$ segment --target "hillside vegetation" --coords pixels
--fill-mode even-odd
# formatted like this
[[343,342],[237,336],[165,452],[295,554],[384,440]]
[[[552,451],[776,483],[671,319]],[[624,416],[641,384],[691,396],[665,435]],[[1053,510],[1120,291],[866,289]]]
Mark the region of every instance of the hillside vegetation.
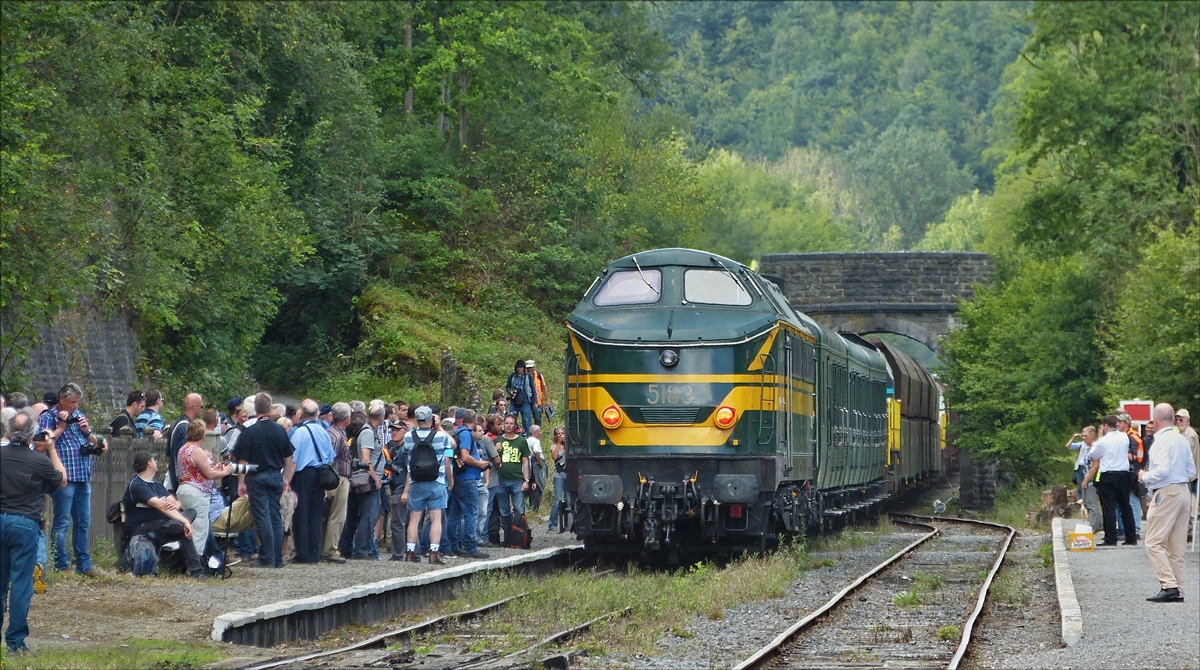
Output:
[[997,260],[996,280],[960,311],[962,328],[944,342],[949,397],[962,416],[958,444],[1036,474],[1064,436],[1128,395],[1193,405],[1200,399],[1199,118],[1200,11],[1196,3],[904,2],[412,2],[160,2],[0,2],[0,386],[18,389],[37,328],[84,297],[131,315],[141,343],[139,374],[174,399],[193,389],[212,397],[239,395],[256,383],[297,394],[430,397],[441,352],[448,348],[483,384],[498,384],[517,356],[534,358],[559,389],[564,317],[606,262],[631,252],[666,246],[701,247],[748,263],[768,252],[918,248],[989,251]]

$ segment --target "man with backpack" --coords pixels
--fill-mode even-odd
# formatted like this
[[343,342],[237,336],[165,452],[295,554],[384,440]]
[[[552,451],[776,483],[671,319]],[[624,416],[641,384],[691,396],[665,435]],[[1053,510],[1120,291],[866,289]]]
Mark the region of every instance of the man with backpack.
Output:
[[484,472],[491,464],[483,458],[479,444],[474,440],[472,427],[476,417],[474,410],[459,408],[456,413],[453,434],[456,450],[453,466],[454,481],[448,506],[448,526],[446,535],[450,553],[457,556],[475,559],[488,558],[488,554],[479,551],[476,532],[479,499],[478,484]]
[[145,407],[145,397],[142,391],[136,390],[130,393],[127,397],[127,403],[125,408],[109,425],[111,433],[114,437],[122,436],[122,431],[126,431],[131,434],[135,433],[134,426],[137,417]]
[[526,434],[533,424],[532,419],[532,408],[538,404],[538,399],[534,377],[527,371],[525,359],[518,359],[514,365],[514,372],[510,374],[506,384],[506,389],[510,402],[510,411],[520,415],[523,426]]
[[500,481],[496,497],[499,502],[502,531],[505,537],[503,546],[513,546],[517,539],[513,534],[513,526],[518,516],[524,522],[525,509],[524,495],[531,487],[530,450],[526,438],[517,434],[516,416],[510,414],[503,419],[503,434],[495,440],[498,453],[497,463]]
[[185,396],[183,403],[183,414],[170,427],[167,432],[168,445],[167,450],[167,458],[168,470],[165,480],[166,487],[170,491],[175,491],[178,486],[178,475],[176,463],[176,456],[180,447],[186,442],[187,427],[190,422],[198,419],[204,411],[202,395],[195,393],[190,393]]
[[451,468],[450,461],[453,456],[450,438],[433,428],[433,411],[428,406],[421,406],[414,412],[419,426],[404,437],[404,452],[409,466],[401,502],[407,505],[409,515],[404,562],[417,563],[419,559],[416,552],[418,531],[422,514],[428,510],[431,519],[429,564],[445,564],[440,555],[440,545],[442,526],[442,514],[448,503],[448,487],[453,487],[453,480],[448,481],[447,476]]
[[[164,544],[178,540],[189,578],[206,579],[208,574],[192,541],[191,521],[195,514],[190,510],[183,510],[180,503],[157,479],[158,465],[154,456],[145,451],[139,451],[134,455],[133,466],[136,474],[128,485],[122,501],[124,508],[124,531],[127,538],[142,536],[152,541],[156,555]],[[137,573],[144,571],[133,565],[129,565]]]

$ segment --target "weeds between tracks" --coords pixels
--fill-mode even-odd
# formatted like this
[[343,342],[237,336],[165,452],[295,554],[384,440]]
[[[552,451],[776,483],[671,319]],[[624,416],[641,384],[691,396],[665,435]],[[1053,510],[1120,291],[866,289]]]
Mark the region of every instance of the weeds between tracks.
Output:
[[[812,554],[841,553],[873,544],[895,527],[884,521],[874,532],[848,531],[808,543],[798,542],[767,554],[739,557],[722,566],[706,560],[672,572],[649,570],[631,564],[625,572],[596,577],[585,571],[568,571],[541,578],[507,573],[480,575],[454,599],[438,605],[441,613],[471,608],[522,591],[534,592],[487,618],[487,647],[509,653],[528,645],[529,636],[542,636],[629,605],[634,608],[630,616],[598,624],[584,637],[581,646],[593,653],[652,653],[655,642],[663,633],[686,639],[694,634],[686,626],[695,616],[720,621],[725,609],[740,603],[779,597],[806,571],[832,566],[836,559]],[[443,641],[452,642],[452,631],[445,634],[434,634],[416,644],[426,646]]]

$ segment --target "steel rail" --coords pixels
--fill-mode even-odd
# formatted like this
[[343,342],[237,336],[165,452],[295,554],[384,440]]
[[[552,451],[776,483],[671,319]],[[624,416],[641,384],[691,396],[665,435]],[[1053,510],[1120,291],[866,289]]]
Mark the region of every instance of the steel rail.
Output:
[[[946,518],[945,520],[983,525],[1007,531],[1007,535],[994,563],[981,588],[974,608],[964,625],[963,633],[954,655],[948,666],[948,670],[958,670],[970,644],[975,624],[984,607],[990,586],[999,570],[1016,533],[1015,528],[1005,525],[986,521],[952,518]],[[908,517],[932,521],[932,517],[916,516]]]
[[328,651],[318,652],[291,658],[277,660],[262,664],[246,667],[241,670],[267,670],[292,664],[305,662],[338,655],[353,651],[379,646],[394,638],[411,636],[423,633],[438,627],[452,620],[470,619],[487,614],[515,600],[530,594],[532,592],[525,592],[472,609],[453,613],[433,618],[413,625],[383,633],[353,644]]
[[747,670],[765,667],[767,663],[779,655],[783,647],[842,602],[844,598],[858,589],[858,588],[927,541],[938,535],[941,531],[931,525],[923,523],[910,524],[931,528],[930,532],[910,544],[857,579],[834,596],[822,606],[791,626],[751,656],[735,666],[735,670]]
[[[627,616],[632,613],[632,606],[628,606],[620,610],[616,610],[590,620],[568,629],[557,632],[523,649],[506,654],[498,658],[477,661],[456,667],[460,670],[501,663],[520,656],[526,655],[538,648],[570,638],[589,629],[594,625],[603,621]],[[563,653],[545,658],[544,661],[556,661],[558,657],[564,656]],[[566,655],[569,660],[570,655]]]

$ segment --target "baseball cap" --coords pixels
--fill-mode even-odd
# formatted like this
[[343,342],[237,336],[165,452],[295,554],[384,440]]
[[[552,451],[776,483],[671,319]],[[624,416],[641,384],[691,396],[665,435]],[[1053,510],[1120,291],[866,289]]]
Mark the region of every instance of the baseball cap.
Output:
[[144,451],[140,451],[135,454],[133,461],[133,467],[135,472],[143,472],[147,467],[150,460],[155,457],[151,453]]
[[1186,418],[1190,420],[1190,415],[1187,409],[1179,409],[1175,414],[1176,417],[1181,417]]
[[465,416],[467,409],[465,408],[457,408],[454,419],[461,419],[465,418]]
[[1130,415],[1124,412],[1116,414],[1118,421],[1129,423],[1132,423]]
[[441,420],[441,425],[443,428],[448,430],[454,427],[454,419],[447,417]]
[[408,430],[408,425],[401,421],[397,421],[399,422],[392,423],[390,427],[392,431],[393,430]]
[[431,421],[433,413],[430,407],[422,405],[415,410],[414,414],[416,419],[421,422]]
[[527,360],[526,362],[526,366],[527,368],[531,368],[535,367],[535,361],[533,360]]
[[227,411],[231,412],[235,411],[241,407],[244,401],[243,397],[234,397],[228,401],[227,406]]
[[318,415],[332,414],[332,405],[325,403],[319,405]]

